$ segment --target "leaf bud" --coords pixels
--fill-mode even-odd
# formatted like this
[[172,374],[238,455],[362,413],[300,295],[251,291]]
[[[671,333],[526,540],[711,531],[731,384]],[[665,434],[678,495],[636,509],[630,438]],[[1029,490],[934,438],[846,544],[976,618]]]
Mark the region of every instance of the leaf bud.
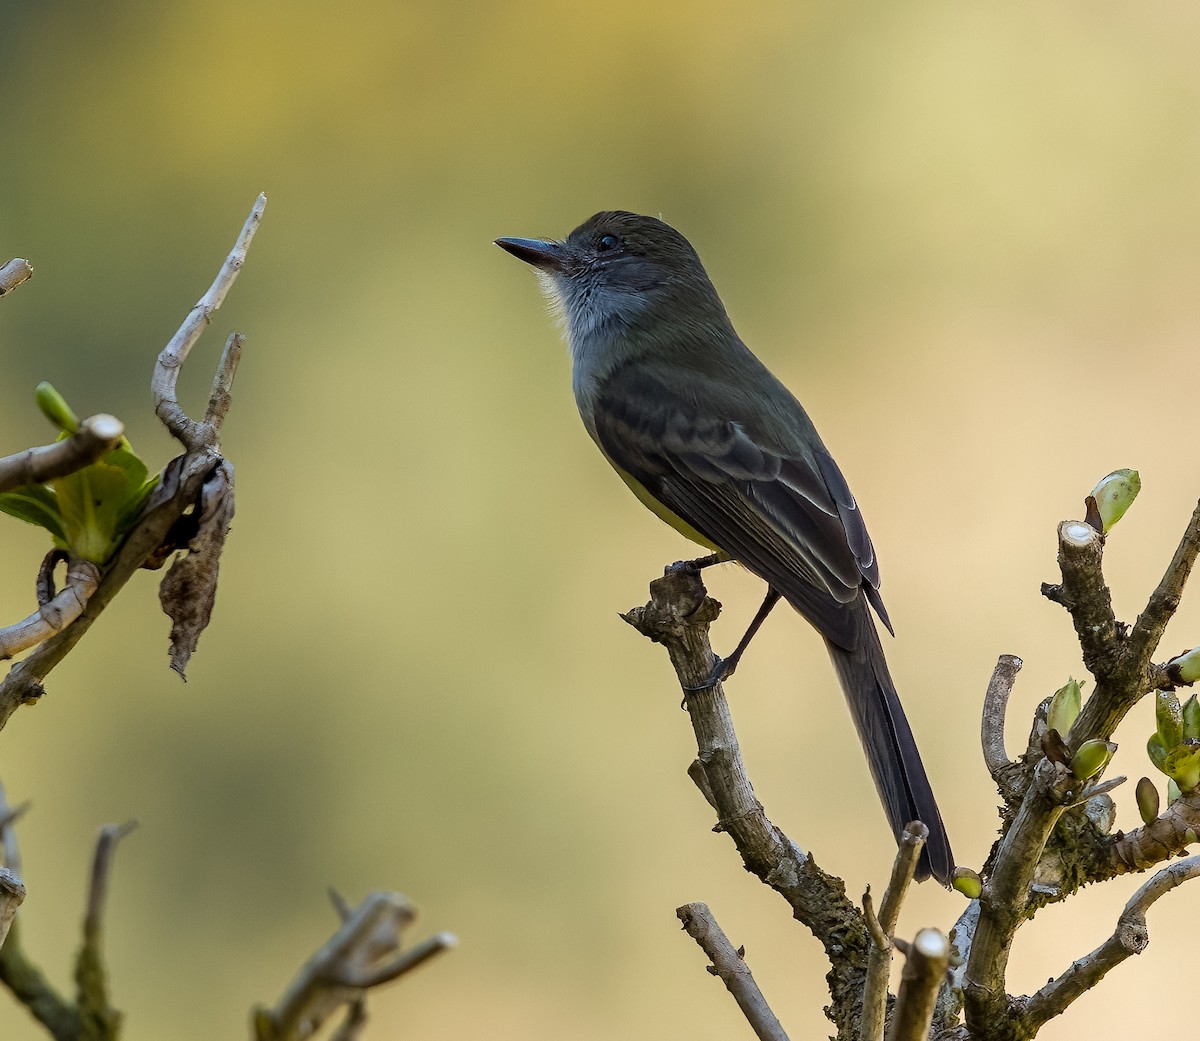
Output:
[[1115,743],[1098,739],[1093,739],[1083,743],[1073,756],[1071,762],[1071,771],[1078,780],[1086,780],[1099,774],[1107,765],[1116,749]]
[[1147,825],[1151,824],[1158,818],[1160,807],[1160,796],[1156,786],[1148,777],[1142,777],[1137,783],[1135,790],[1135,796],[1139,813],[1143,822]]
[[1184,738],[1182,709],[1174,690],[1161,690],[1156,693],[1156,716],[1157,732],[1165,749],[1170,750],[1177,746]]
[[74,434],[78,430],[80,422],[78,417],[68,405],[62,395],[48,382],[42,380],[35,389],[35,399],[38,406],[46,417],[63,432]]
[[951,883],[953,888],[972,900],[979,898],[982,891],[982,882],[979,874],[971,869],[962,867],[957,867],[953,870]]
[[1079,684],[1073,677],[1053,695],[1047,714],[1047,727],[1056,730],[1064,739],[1081,710],[1081,690]]
[[1137,496],[1141,487],[1140,476],[1136,470],[1128,469],[1121,469],[1112,472],[1102,479],[1091,492],[1102,524],[1102,533],[1107,534],[1126,512]]

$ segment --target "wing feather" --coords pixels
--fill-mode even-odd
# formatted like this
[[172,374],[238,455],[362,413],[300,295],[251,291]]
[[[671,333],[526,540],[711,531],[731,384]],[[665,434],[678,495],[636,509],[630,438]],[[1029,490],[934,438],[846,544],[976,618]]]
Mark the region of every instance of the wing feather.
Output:
[[699,415],[691,393],[686,398],[641,365],[612,373],[596,398],[591,423],[596,441],[614,464],[631,475],[672,512],[782,593],[826,638],[846,648],[857,645],[864,616],[855,604],[863,592],[887,624],[878,595],[878,566],[862,516],[841,472],[819,441],[790,453],[752,434],[753,417]]

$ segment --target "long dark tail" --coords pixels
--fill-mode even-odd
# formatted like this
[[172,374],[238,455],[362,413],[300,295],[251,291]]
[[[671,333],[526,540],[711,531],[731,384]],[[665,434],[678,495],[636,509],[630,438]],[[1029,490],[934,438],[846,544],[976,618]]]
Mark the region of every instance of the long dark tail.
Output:
[[893,831],[898,838],[905,825],[914,820],[921,820],[929,828],[929,837],[920,858],[915,877],[919,880],[931,875],[944,885],[949,885],[954,863],[948,837],[913,736],[890,675],[877,633],[864,605],[864,619],[858,649],[848,651],[827,641],[827,646],[848,703],[878,791]]

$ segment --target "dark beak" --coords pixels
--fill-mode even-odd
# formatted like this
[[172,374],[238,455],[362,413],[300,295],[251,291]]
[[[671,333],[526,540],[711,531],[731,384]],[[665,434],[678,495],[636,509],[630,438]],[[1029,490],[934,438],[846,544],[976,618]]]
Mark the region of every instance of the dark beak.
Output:
[[522,238],[497,238],[494,243],[514,256],[539,269],[550,271],[561,271],[565,268],[566,252],[562,244],[556,242]]

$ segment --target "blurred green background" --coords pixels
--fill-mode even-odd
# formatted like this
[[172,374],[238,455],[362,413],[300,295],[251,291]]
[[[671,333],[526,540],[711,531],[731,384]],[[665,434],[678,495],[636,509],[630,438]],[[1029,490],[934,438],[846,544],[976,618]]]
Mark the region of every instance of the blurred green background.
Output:
[[[692,551],[626,494],[583,434],[570,397],[567,360],[529,270],[490,244],[497,235],[562,235],[599,208],[659,213],[696,243],[743,336],[805,402],[863,503],[883,563],[885,596],[899,636],[888,651],[962,862],[979,865],[993,836],[995,795],[977,753],[980,698],[999,652],[1022,655],[1009,747],[1019,748],[1034,704],[1082,668],[1066,614],[1037,593],[1055,573],[1055,527],[1110,468],[1139,467],[1145,491],[1108,547],[1117,612],[1131,619],[1166,562],[1200,490],[1194,395],[1200,379],[1200,8],[1193,3],[1025,2],[985,10],[959,4],[434,2],[5,3],[0,23],[0,253],[30,258],[37,276],[0,305],[0,436],[11,451],[50,435],[31,400],[34,383],[49,378],[81,412],[114,411],[154,466],[174,451],[149,409],[152,359],[214,275],[260,188],[271,200],[245,270],[183,376],[185,401],[200,403],[224,335],[237,328],[249,337],[224,444],[238,471],[238,510],[214,620],[184,687],[166,666],[166,625],[149,574],[136,580],[0,739],[0,773],[12,799],[35,801],[20,831],[30,896],[22,912],[28,949],[65,985],[92,844],[100,823],[136,817],[142,827],[118,852],[107,944],[128,1038],[242,1036],[251,1003],[272,1000],[334,922],[322,892],[400,888],[423,906],[419,930],[458,932],[462,948],[371,1002],[374,1038],[727,1038],[747,1031],[672,913],[685,900],[709,901],[795,1038],[825,1036],[823,959],[782,903],[746,875],[684,772],[694,747],[665,656],[618,621],[664,564]],[[752,777],[773,818],[859,892],[886,879],[892,844],[820,641],[792,614],[777,612],[729,689]],[[1047,1038],[1124,1037],[1121,1003],[1142,1000],[1190,954],[1198,892],[1181,891],[1151,915],[1152,947],[1044,1032]],[[1136,880],[1122,880],[1048,912],[1019,937],[1013,989],[1032,990],[1105,937]],[[41,534],[5,520],[0,615],[28,614]],[[759,602],[758,583],[727,568],[709,581],[727,611],[714,637],[727,650]],[[962,900],[925,885],[910,900],[901,929],[954,922]],[[1121,732],[1120,773],[1147,774],[1148,706]],[[1172,652],[1200,639],[1200,591],[1166,636]],[[42,1036],[1,997],[0,1036]],[[1121,823],[1133,824],[1132,791],[1121,790]]]

